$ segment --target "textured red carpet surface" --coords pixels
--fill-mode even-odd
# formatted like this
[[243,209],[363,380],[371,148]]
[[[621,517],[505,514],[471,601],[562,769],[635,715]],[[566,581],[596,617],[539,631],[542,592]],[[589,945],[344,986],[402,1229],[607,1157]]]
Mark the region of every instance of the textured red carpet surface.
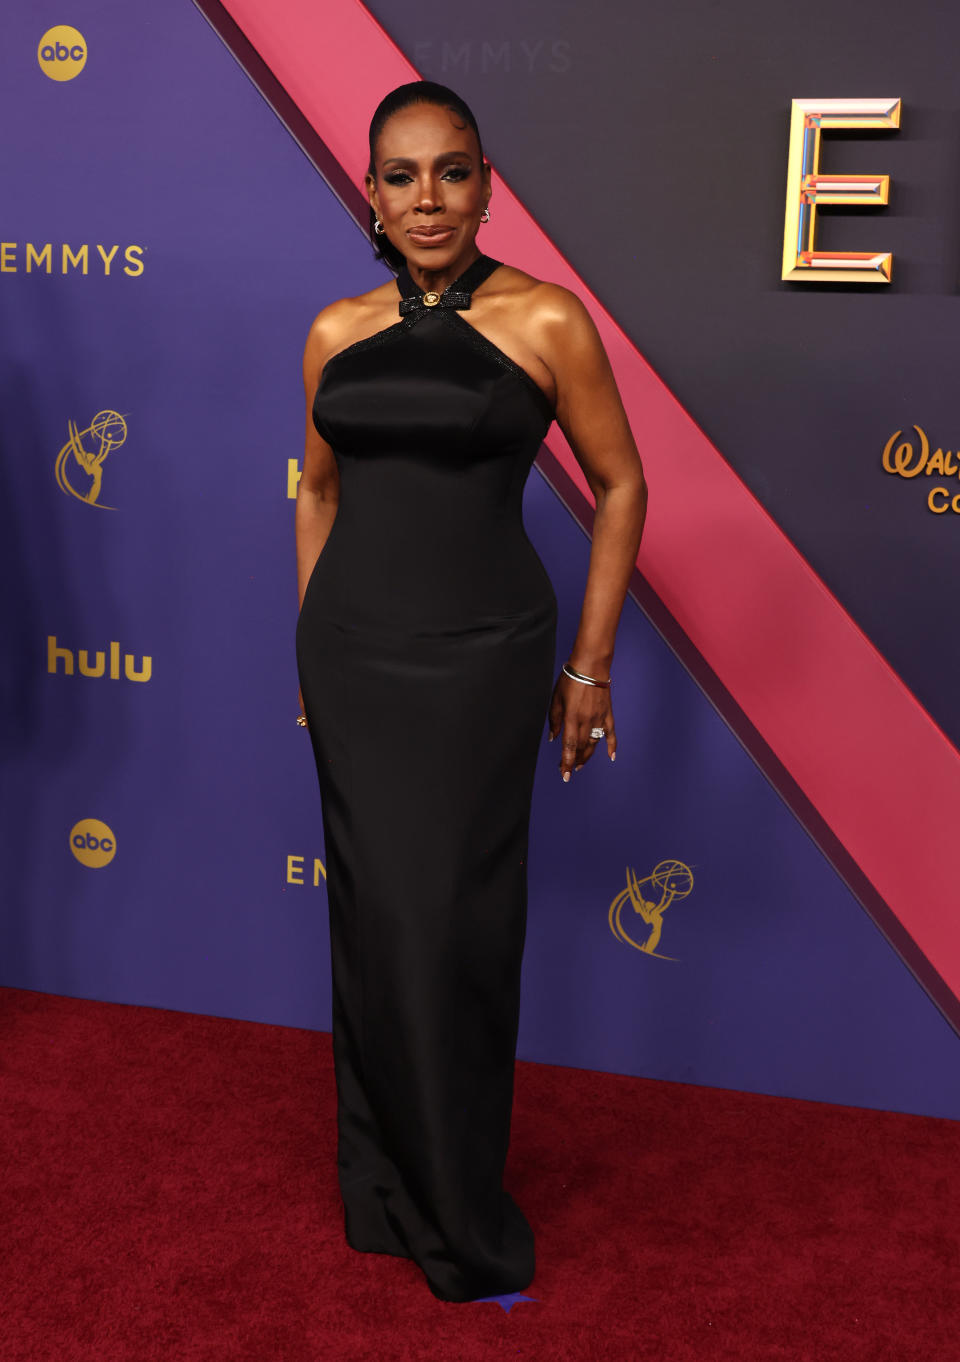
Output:
[[327,1362],[472,1362],[476,1359],[656,1359],[660,1362],[760,1359],[823,1362],[958,1362],[960,1358],[960,1123],[535,1064],[519,1064],[508,1184],[537,1232],[538,1268],[526,1302],[439,1303],[411,1261],[354,1252],[344,1242],[335,1173],[335,1094],[329,1034],[0,988],[3,1168],[0,1172],[0,1355],[4,1362]]

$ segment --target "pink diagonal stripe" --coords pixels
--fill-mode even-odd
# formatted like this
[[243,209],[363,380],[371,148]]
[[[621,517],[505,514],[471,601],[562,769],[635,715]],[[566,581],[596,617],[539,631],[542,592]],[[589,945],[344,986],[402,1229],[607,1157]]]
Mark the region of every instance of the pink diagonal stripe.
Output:
[[[495,171],[490,224],[481,228],[482,250],[572,290],[588,305],[611,359],[650,485],[650,511],[637,567],[949,987],[960,997],[960,927],[952,852],[960,806],[960,754],[656,374]],[[362,187],[370,116],[385,92],[420,75],[358,0],[226,0],[225,7],[354,183]],[[593,503],[586,480],[556,424],[546,443],[588,501]],[[771,241],[771,271],[777,268],[779,246]]]

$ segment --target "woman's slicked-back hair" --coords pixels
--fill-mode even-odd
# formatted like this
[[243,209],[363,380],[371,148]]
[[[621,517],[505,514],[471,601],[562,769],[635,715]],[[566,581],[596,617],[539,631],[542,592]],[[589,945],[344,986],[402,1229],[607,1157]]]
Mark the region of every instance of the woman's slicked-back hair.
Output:
[[[484,155],[479,130],[474,115],[464,100],[447,86],[427,80],[419,80],[398,86],[385,96],[375,110],[369,127],[369,175],[376,176],[376,145],[384,125],[394,113],[418,103],[433,104],[453,110],[472,128],[476,136],[482,166]],[[374,229],[375,213],[371,206],[369,213],[369,235],[375,257],[383,260],[396,274],[404,263],[405,257],[389,240],[385,233],[377,234]]]

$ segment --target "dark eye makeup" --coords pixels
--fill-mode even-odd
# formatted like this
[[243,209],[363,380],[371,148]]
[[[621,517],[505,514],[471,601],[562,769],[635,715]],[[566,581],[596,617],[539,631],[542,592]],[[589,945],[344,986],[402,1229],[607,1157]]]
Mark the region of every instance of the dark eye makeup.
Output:
[[[401,184],[407,181],[411,178],[405,171],[397,170],[392,172],[388,172],[384,177],[385,181],[391,184]],[[450,176],[455,180],[461,180],[470,175],[470,168],[459,166],[449,167],[444,176]]]

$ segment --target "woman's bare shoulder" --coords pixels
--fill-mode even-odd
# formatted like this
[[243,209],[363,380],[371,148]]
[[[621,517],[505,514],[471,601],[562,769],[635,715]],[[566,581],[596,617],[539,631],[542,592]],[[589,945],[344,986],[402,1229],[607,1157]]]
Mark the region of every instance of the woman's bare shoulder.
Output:
[[529,310],[530,317],[540,324],[547,326],[565,325],[589,315],[583,303],[577,294],[560,284],[543,280],[518,267],[504,264],[497,274],[499,286],[505,294],[522,295],[525,308]]
[[347,296],[334,300],[322,308],[315,316],[308,334],[308,341],[336,340],[341,332],[361,327],[367,318],[382,312],[386,303],[396,294],[396,285],[391,279],[369,291],[353,296]]
[[390,302],[396,297],[396,284],[392,279],[368,291],[354,296],[347,296],[331,301],[316,314],[308,331],[304,354],[304,373],[317,374],[329,356],[376,328]]

